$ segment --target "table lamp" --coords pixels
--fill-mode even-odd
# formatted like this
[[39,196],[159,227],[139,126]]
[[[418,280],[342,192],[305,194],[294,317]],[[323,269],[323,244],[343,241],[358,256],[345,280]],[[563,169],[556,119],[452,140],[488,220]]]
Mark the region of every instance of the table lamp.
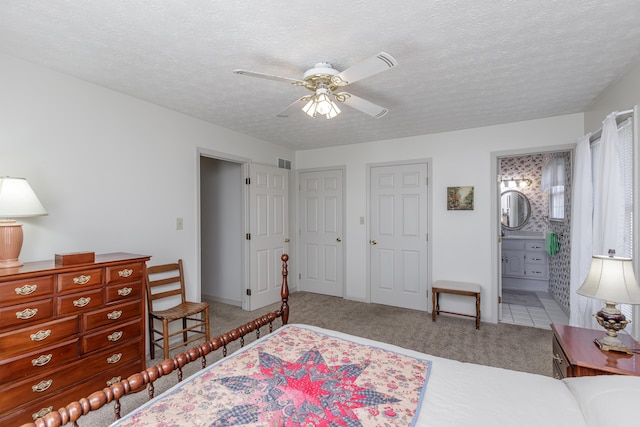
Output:
[[609,256],[593,256],[591,266],[585,281],[577,291],[578,294],[602,300],[605,302],[605,306],[594,315],[600,326],[606,329],[606,336],[593,340],[603,351],[615,351],[631,354],[632,350],[626,347],[618,337],[617,332],[625,328],[630,321],[616,307],[616,303],[633,304],[640,304],[640,287],[636,281],[631,258],[615,257],[615,250],[609,250]]
[[47,215],[45,208],[38,199],[25,178],[4,177],[0,177],[0,219],[0,253],[0,269],[18,267],[23,265],[19,260],[19,255],[22,247],[23,239],[23,235],[22,224],[17,222],[14,218]]

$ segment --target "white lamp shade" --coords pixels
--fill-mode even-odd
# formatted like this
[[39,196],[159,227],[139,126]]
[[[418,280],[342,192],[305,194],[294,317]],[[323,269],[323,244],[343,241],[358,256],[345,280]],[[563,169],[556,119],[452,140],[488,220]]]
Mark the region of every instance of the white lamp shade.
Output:
[[591,266],[587,276],[583,284],[577,291],[578,294],[610,302],[629,304],[640,304],[640,288],[636,280],[631,259],[626,258],[603,256],[593,256]]
[[37,197],[28,183],[25,178],[2,177],[0,180],[0,218],[8,218],[29,217],[47,215],[46,210]]

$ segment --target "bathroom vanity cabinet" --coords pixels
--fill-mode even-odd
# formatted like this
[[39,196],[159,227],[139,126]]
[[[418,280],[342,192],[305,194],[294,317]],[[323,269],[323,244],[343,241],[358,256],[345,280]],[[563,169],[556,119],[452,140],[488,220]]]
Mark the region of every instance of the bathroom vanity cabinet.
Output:
[[548,255],[544,249],[544,239],[520,238],[514,238],[504,237],[502,243],[502,287],[508,289],[514,289],[532,291],[547,291],[549,279],[549,264]]

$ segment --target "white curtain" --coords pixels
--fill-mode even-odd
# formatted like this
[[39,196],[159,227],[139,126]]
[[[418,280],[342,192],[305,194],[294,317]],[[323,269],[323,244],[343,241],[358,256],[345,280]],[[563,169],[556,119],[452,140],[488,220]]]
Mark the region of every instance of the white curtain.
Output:
[[584,280],[589,269],[592,255],[607,255],[610,248],[614,249],[618,255],[623,254],[624,236],[624,209],[623,184],[618,149],[618,131],[616,121],[616,113],[612,113],[604,120],[598,155],[591,161],[591,152],[588,135],[580,139],[576,148],[576,158],[573,200],[575,208],[573,212],[571,234],[572,247],[571,262],[570,305],[570,325],[598,329],[599,327],[592,315],[601,308],[602,302],[594,299],[580,296],[575,293]]
[[579,139],[576,145],[572,197],[571,243],[570,306],[570,325],[591,328],[592,320],[592,315],[594,308],[594,300],[580,295],[575,292],[581,286],[585,279],[589,270],[593,253],[592,244],[593,195],[592,178],[592,165],[590,143],[589,139],[591,134],[587,134]]

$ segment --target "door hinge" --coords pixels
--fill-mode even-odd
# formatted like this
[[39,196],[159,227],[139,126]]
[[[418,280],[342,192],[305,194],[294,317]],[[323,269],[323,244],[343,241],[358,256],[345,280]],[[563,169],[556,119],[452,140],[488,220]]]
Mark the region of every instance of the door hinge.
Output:
[[428,178],[427,176],[425,179],[426,182],[425,182],[427,186],[429,185]]
[[301,273],[299,273],[299,280],[301,280]]
[[251,181],[251,180],[248,176],[245,180],[245,184],[248,185],[250,185]]
[[498,303],[501,304],[502,302],[502,298],[500,295],[498,298]]
[[246,291],[246,295],[249,296],[251,296],[251,289],[247,289]]
[[427,232],[426,236],[426,240],[428,243],[429,239],[429,236]]
[[246,240],[251,240],[251,235],[250,233],[246,233],[246,237],[245,235]]

